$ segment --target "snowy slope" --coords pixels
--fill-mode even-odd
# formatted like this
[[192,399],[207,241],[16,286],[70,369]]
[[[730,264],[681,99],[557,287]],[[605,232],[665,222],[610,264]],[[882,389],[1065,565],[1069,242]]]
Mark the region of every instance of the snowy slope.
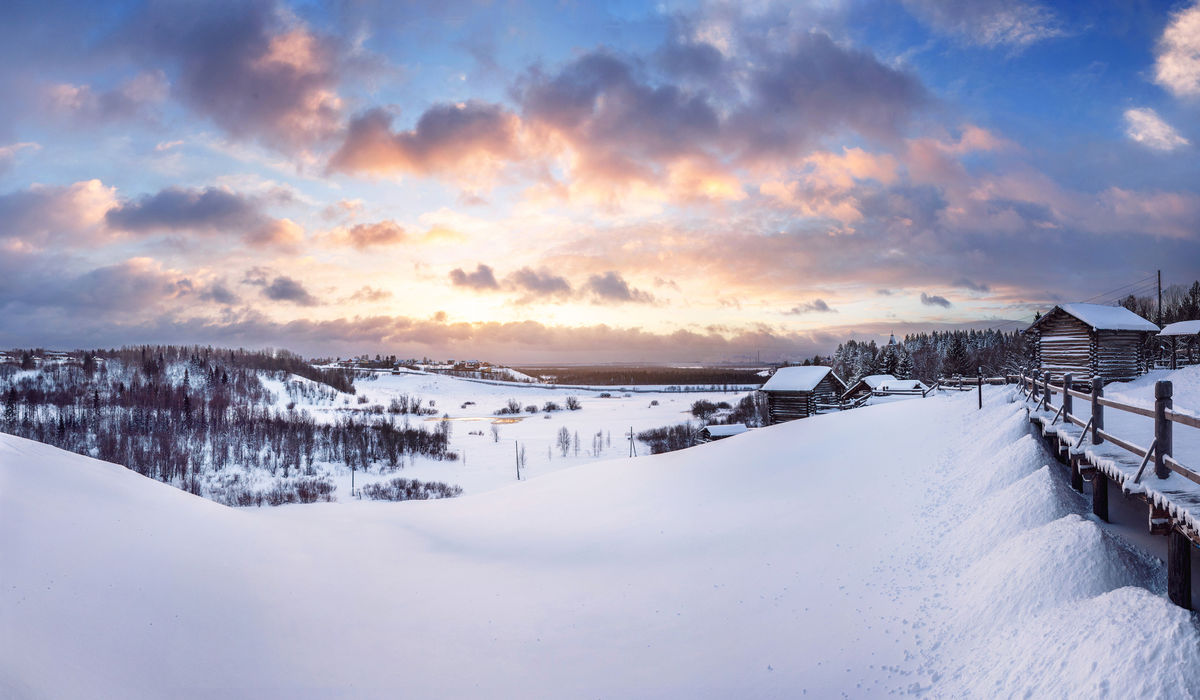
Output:
[[1051,479],[1011,390],[988,388],[986,410],[976,412],[972,395],[883,405],[808,419],[657,457],[596,462],[480,494],[451,500],[398,503],[355,502],[240,510],[215,505],[126,470],[0,434],[0,697],[548,697],[823,697],[925,692],[933,696],[1173,696],[1200,692],[1200,637],[1193,617],[1165,602],[1156,570],[1078,514],[1084,504]]

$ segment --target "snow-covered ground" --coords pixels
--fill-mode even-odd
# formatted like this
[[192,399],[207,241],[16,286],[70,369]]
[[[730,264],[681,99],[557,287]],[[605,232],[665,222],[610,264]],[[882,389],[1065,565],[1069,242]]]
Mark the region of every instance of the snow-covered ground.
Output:
[[[467,494],[490,490],[516,481],[516,452],[523,447],[526,455],[522,478],[534,478],[572,466],[630,455],[628,433],[694,420],[689,408],[698,400],[735,404],[746,392],[663,393],[627,393],[612,387],[584,391],[535,385],[486,383],[437,374],[379,374],[377,379],[356,381],[357,396],[341,395],[332,402],[305,403],[301,398],[295,408],[308,411],[321,421],[331,421],[376,405],[385,408],[403,395],[421,398],[423,407],[434,401],[435,416],[406,416],[410,423],[431,428],[447,414],[451,419],[450,449],[460,455],[458,461],[442,461],[418,456],[398,472],[355,474],[355,484],[401,477],[461,485]],[[344,501],[350,497],[350,470],[338,467],[331,473],[338,488],[334,497]],[[265,378],[263,382],[276,397],[279,409],[292,401],[283,382]],[[522,406],[537,405],[538,414],[494,415],[512,398]],[[572,438],[572,446],[565,458],[556,445],[557,433],[566,426]],[[565,410],[566,399],[573,395],[583,407],[576,411]],[[541,410],[549,400],[564,409],[548,413]],[[637,441],[636,454],[645,454],[650,448]],[[580,447],[577,455],[574,448],[574,435],[579,434]],[[314,383],[295,376],[289,382]],[[394,416],[401,423],[405,416]]]
[[933,697],[1186,697],[1200,694],[1200,635],[1195,617],[1165,601],[1160,567],[1127,548],[1083,514],[1087,504],[1053,477],[1012,388],[987,387],[981,412],[972,393],[881,405],[771,427],[680,452],[646,458],[594,461],[531,480],[451,500],[394,503],[344,502],[262,509],[229,509],[113,466],[0,434],[0,695],[7,698],[316,697],[854,697],[917,693]]

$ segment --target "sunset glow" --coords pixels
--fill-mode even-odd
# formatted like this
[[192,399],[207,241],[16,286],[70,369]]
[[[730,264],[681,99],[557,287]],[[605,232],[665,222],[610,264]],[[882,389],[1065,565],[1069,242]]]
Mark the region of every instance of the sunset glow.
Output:
[[10,344],[67,348],[153,342],[287,347],[308,354],[388,353],[406,356],[484,356],[501,361],[797,359],[828,350],[846,337],[871,338],[939,327],[1023,322],[1055,303],[1082,300],[1161,271],[1166,282],[1191,282],[1200,263],[1200,5],[1174,2],[1046,5],[1017,2],[612,3],[295,3],[265,2],[8,3],[0,12],[0,331]]

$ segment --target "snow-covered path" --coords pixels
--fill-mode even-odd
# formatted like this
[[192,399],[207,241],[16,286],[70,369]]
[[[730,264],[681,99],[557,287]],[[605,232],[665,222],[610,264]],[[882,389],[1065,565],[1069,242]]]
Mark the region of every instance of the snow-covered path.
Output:
[[[1084,506],[1052,478],[1009,390],[996,388],[978,413],[972,395],[889,404],[799,421],[669,455],[589,464],[474,496],[446,501],[324,504],[252,511],[223,508],[121,469],[0,435],[0,695],[19,697],[734,697],[857,696],[912,692],[944,696],[1111,694],[1116,697],[1200,692],[1200,638],[1193,617],[1138,585],[1162,588],[1153,568],[1077,514]],[[1109,677],[1092,672],[1093,662],[1115,669]]]

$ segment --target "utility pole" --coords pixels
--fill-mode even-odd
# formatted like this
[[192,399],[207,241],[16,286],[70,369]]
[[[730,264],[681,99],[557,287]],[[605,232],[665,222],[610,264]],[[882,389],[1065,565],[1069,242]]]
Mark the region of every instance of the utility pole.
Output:
[[634,432],[631,426],[629,433],[629,439],[630,449],[629,458],[636,456],[636,449],[634,439]]
[[1163,319],[1162,316],[1162,289],[1161,270],[1157,270],[1157,315],[1156,322],[1161,328]]
[[519,450],[517,441],[514,440],[514,452],[516,464],[516,474],[517,480],[520,480],[520,461]]

